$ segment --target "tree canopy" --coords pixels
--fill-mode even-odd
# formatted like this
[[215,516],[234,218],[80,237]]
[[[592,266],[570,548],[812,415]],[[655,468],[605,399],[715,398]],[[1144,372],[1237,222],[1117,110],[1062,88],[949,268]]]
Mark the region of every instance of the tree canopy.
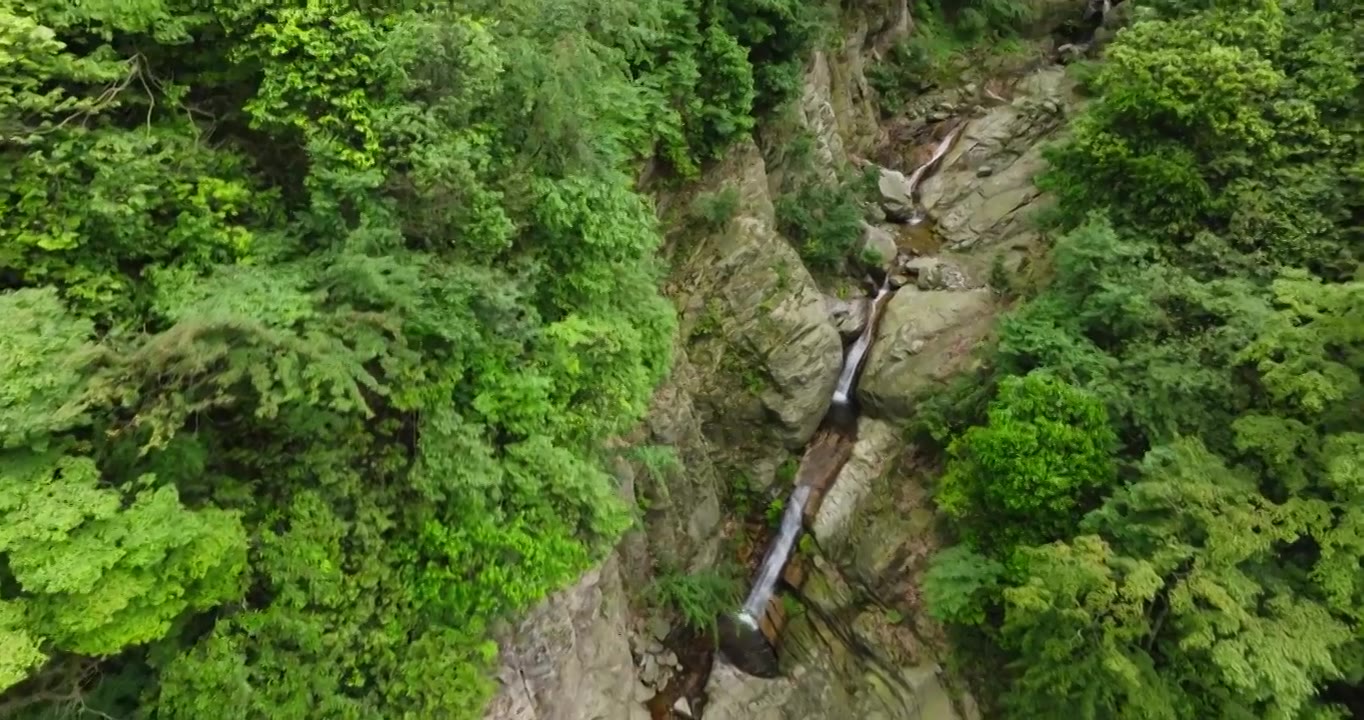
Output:
[[0,0],[0,253],[0,626],[0,716],[29,719],[86,713],[154,718],[477,718],[491,690],[491,623],[572,580],[607,549],[630,520],[603,462],[603,441],[632,427],[668,366],[674,313],[657,292],[657,220],[633,181],[642,160],[654,157],[685,179],[788,96],[820,19],[811,4],[787,0],[357,2],[352,0]]
[[[929,426],[952,447],[940,494],[964,542],[937,558],[925,592],[940,617],[987,640],[980,658],[1006,670],[993,702],[1005,718],[1344,718],[1364,710],[1358,686],[1364,675],[1364,544],[1359,541],[1364,452],[1364,166],[1364,5],[1329,0],[1248,0],[1233,2],[1138,2],[1137,21],[1113,40],[1094,81],[1097,96],[1074,121],[1072,137],[1050,150],[1051,169],[1040,182],[1056,196],[1051,280],[1004,320],[984,379],[932,400]],[[981,443],[979,439],[1016,436],[1017,389],[1040,373],[1096,400],[1117,441],[1106,447],[1088,443]],[[1099,494],[1059,508],[1036,488],[1074,487],[1081,478]],[[959,512],[962,478],[974,478],[985,461],[992,472],[973,481],[997,497]],[[1063,422],[1067,433],[1093,436],[1089,414]]]

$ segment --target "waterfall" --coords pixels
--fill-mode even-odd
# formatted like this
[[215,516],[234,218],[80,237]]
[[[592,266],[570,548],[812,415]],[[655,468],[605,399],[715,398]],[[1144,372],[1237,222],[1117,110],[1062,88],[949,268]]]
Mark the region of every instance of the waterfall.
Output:
[[[738,612],[723,614],[718,620],[721,644],[730,660],[747,673],[760,677],[776,677],[779,670],[773,633],[780,633],[779,619],[771,619],[771,626],[763,626],[779,582],[802,531],[805,512],[816,490],[822,494],[849,456],[856,429],[841,426],[852,413],[851,397],[858,373],[874,340],[883,306],[893,292],[888,273],[871,299],[866,325],[846,354],[833,394],[830,411],[826,419],[827,431],[814,442],[833,442],[824,446],[810,445],[782,515],[779,527],[766,552],[751,590]],[[938,144],[929,160],[917,169],[908,180],[910,199],[917,205],[917,185],[945,157],[961,130],[958,126]],[[914,223],[923,221],[923,212],[916,209]]]
[[964,125],[954,129],[943,138],[935,149],[932,156],[915,170],[908,179],[909,189],[908,193],[911,200],[916,201],[914,214],[909,221],[909,225],[917,225],[922,223],[925,218],[923,210],[919,207],[917,202],[918,186],[925,175],[935,167],[948,152]]
[[801,485],[794,489],[784,509],[778,534],[770,546],[761,566],[758,577],[739,614],[740,621],[756,629],[758,621],[767,608],[781,574],[802,527],[804,508],[809,498],[811,489],[809,485]]
[[889,277],[887,277],[872,300],[866,326],[848,352],[833,395],[833,404],[843,405],[848,403],[854,380],[859,369],[872,342],[875,331],[875,317],[878,306],[890,292]]

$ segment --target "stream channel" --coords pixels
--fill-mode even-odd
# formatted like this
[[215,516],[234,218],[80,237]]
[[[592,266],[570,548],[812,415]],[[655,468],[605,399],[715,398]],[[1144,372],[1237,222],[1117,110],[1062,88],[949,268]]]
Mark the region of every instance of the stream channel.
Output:
[[[825,419],[805,448],[777,530],[770,540],[750,590],[741,607],[717,618],[718,642],[723,660],[749,675],[761,678],[779,677],[781,671],[779,659],[785,612],[778,590],[783,581],[792,588],[800,588],[804,572],[790,560],[807,523],[813,521],[823,497],[852,453],[859,413],[855,393],[857,380],[873,343],[883,311],[894,292],[889,273],[883,273],[867,301],[869,305],[866,325],[845,353],[842,367]],[[677,718],[700,719],[704,711],[705,687],[715,660],[715,638],[704,634],[670,638],[685,671],[675,676],[666,688],[647,703],[653,720]],[[923,225],[927,219],[918,202],[918,187],[950,150],[961,130],[960,124],[939,141],[932,155],[908,177],[907,199],[916,210],[907,225]]]

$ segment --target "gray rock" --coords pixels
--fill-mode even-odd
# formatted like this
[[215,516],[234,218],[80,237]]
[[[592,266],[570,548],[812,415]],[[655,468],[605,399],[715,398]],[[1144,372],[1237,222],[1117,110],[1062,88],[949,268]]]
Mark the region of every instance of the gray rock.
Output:
[[964,290],[972,285],[963,271],[955,264],[936,257],[925,256],[915,258],[903,264],[904,270],[915,276],[915,286],[921,290]]
[[670,623],[665,619],[656,615],[647,620],[647,631],[650,637],[659,642],[666,640],[671,631]]
[[881,197],[881,206],[884,210],[888,218],[900,222],[906,221],[914,215],[914,209],[913,188],[904,174],[893,169],[882,168],[878,178],[878,187]]
[[600,717],[610,720],[631,720],[638,684],[627,640],[628,607],[621,583],[617,561],[613,556],[597,569],[589,572],[574,586],[552,596],[528,613],[509,635],[500,639],[499,690],[485,711],[485,720],[520,720],[527,718],[566,720]]
[[825,300],[831,320],[844,338],[853,338],[860,334],[865,326],[869,309],[867,298],[860,298],[844,299],[832,296],[826,296]]
[[951,118],[952,114],[945,110],[936,110],[928,114],[928,120],[935,122],[940,122],[945,121]]
[[654,689],[642,682],[638,682],[635,687],[634,696],[635,703],[644,703],[653,698],[656,693]]
[[650,653],[642,656],[639,668],[639,680],[646,685],[657,687],[661,686],[661,675],[656,656]]
[[987,289],[960,291],[927,291],[905,288],[898,291],[888,304],[858,388],[858,393],[865,407],[878,417],[902,420],[912,415],[919,395],[961,369],[973,359],[972,350],[988,331],[994,310],[991,292]]
[[976,169],[976,175],[981,178],[988,177],[994,173],[994,168],[990,165],[982,165]]
[[715,454],[703,432],[703,416],[694,399],[704,379],[691,362],[681,338],[674,346],[672,374],[656,391],[644,424],[648,434],[639,441],[671,447],[681,462],[682,470],[657,477],[641,468],[634,475],[634,491],[648,509],[642,530],[628,534],[621,549],[623,559],[639,578],[646,578],[658,561],[689,569],[707,565],[714,559],[719,547],[717,530],[721,521],[720,493],[721,481],[715,466]]
[[879,204],[867,202],[862,204],[864,220],[869,223],[878,224],[886,221],[887,219],[885,212]]
[[688,700],[684,697],[679,697],[673,706],[673,711],[688,718],[693,717],[692,709]]
[[[739,189],[740,201],[736,216],[727,227],[699,241],[688,258],[677,265],[671,282],[689,294],[680,324],[684,335],[707,323],[712,336],[707,347],[689,354],[694,363],[705,363],[696,369],[703,379],[697,393],[709,404],[711,416],[722,416],[734,424],[725,429],[751,436],[757,430],[776,433],[777,442],[770,445],[773,451],[801,445],[813,434],[827,408],[842,362],[842,345],[825,309],[822,295],[795,250],[777,234],[762,155],[751,142],[737,145],[722,164],[712,170],[712,184],[729,184]],[[773,428],[751,421],[769,415],[778,420]],[[735,405],[755,398],[762,404],[756,410]],[[726,444],[745,444],[743,438],[725,438]],[[757,385],[735,375],[737,371],[757,381]]]
[[889,268],[898,254],[898,248],[894,234],[887,229],[863,223],[863,233],[860,254],[870,262],[873,262],[875,267],[884,270]]

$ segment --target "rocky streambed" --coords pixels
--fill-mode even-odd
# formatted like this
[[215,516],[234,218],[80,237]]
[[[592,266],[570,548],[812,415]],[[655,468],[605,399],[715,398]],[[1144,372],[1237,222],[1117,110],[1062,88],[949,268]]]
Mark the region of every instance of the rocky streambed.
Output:
[[[898,221],[892,196],[868,212],[864,243],[886,249],[884,270],[899,289],[886,305],[855,391],[864,413],[856,421],[856,441],[807,525],[814,549],[802,559],[804,576],[782,634],[779,677],[763,679],[746,674],[710,654],[668,614],[650,605],[643,591],[661,567],[692,573],[717,566],[740,530],[734,507],[736,487],[757,498],[779,498],[789,490],[788,468],[817,431],[838,383],[846,341],[866,324],[862,304],[825,292],[778,229],[772,200],[787,170],[754,142],[743,143],[685,193],[661,196],[659,209],[674,232],[668,249],[673,270],[665,286],[680,316],[673,374],[657,392],[647,421],[625,443],[673,447],[682,468],[658,474],[623,456],[616,467],[624,498],[641,508],[641,521],[605,563],[503,633],[500,690],[486,716],[500,720],[641,720],[678,713],[713,720],[952,720],[977,716],[967,688],[942,669],[947,646],[942,631],[925,614],[918,583],[938,540],[926,469],[902,433],[918,395],[968,367],[1001,306],[987,282],[996,265],[1016,273],[1040,242],[1028,216],[1047,200],[1032,183],[1043,164],[1040,147],[1059,132],[1077,100],[1063,67],[1045,65],[1003,86],[950,89],[949,112],[879,126],[860,71],[864,56],[906,29],[903,2],[866,10],[839,50],[815,54],[799,108],[800,123],[815,139],[817,161],[832,170],[870,158],[902,173],[952,131],[956,140],[914,193],[925,220],[916,227]],[[697,194],[729,189],[738,196],[734,216],[721,227],[697,233],[681,219]]]

